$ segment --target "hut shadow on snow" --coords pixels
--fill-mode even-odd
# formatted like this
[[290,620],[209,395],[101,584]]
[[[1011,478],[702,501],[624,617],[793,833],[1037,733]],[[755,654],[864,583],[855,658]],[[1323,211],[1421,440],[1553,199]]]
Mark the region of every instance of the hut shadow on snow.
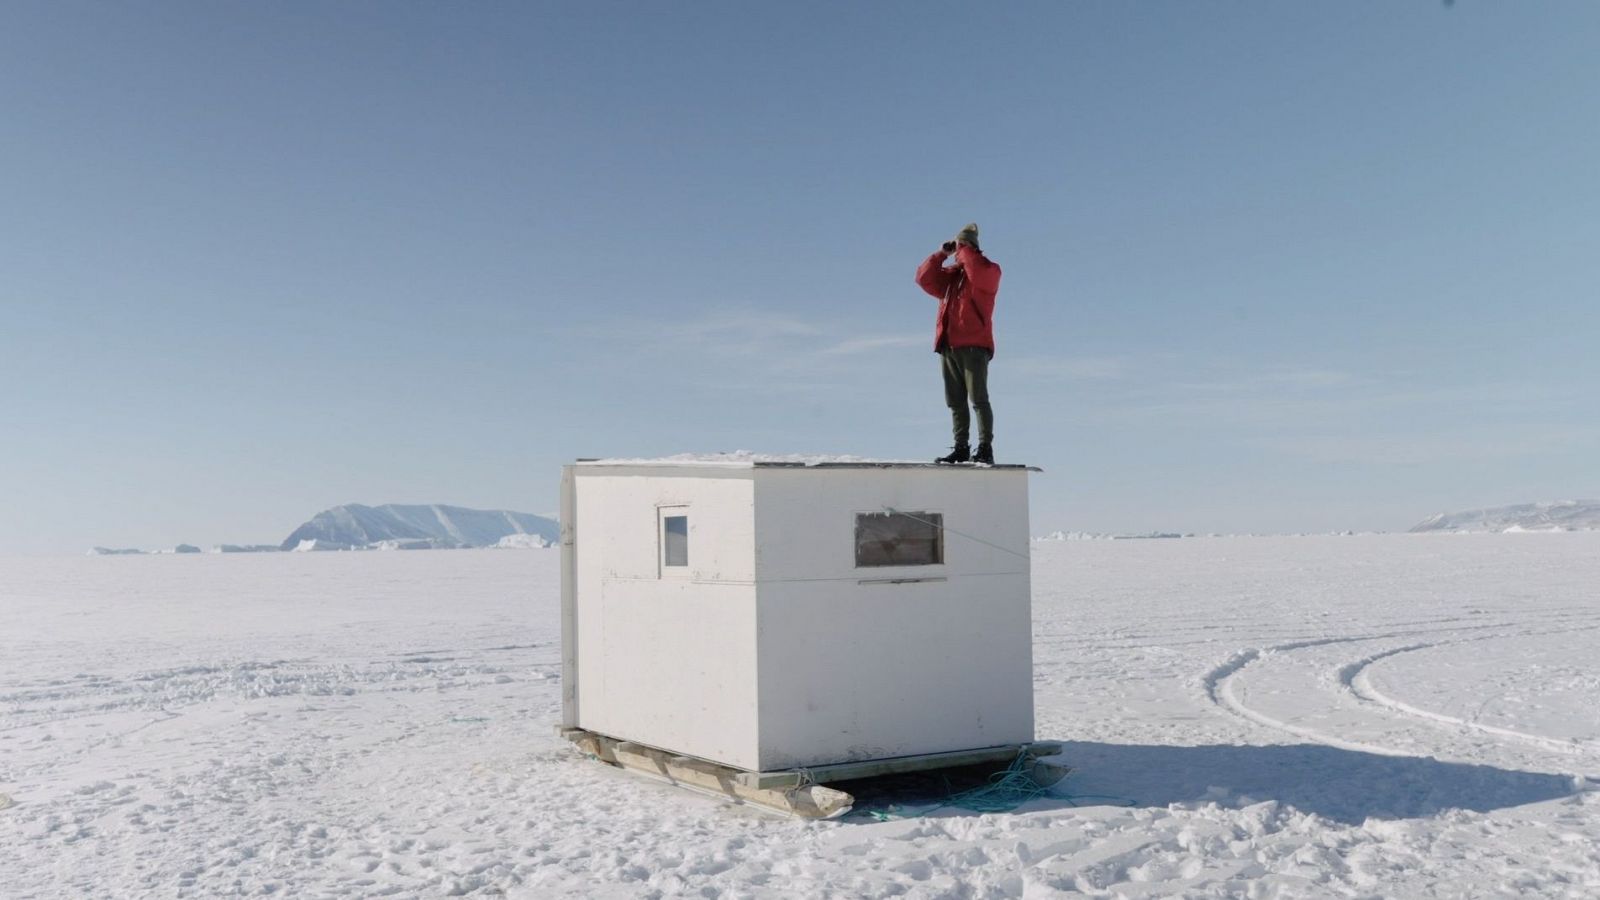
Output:
[[[1446,762],[1430,758],[1386,756],[1311,744],[1251,746],[1243,745],[1167,746],[1064,741],[1062,755],[1074,771],[1046,794],[1019,807],[1023,811],[1112,805],[1164,808],[1172,804],[1214,803],[1236,807],[1269,800],[1337,822],[1356,825],[1368,819],[1428,818],[1451,808],[1485,812],[1570,796],[1578,791],[1570,776],[1509,770],[1478,764]],[[995,769],[990,766],[881,777],[834,785],[857,796],[853,821],[873,821],[871,813],[951,815],[974,814],[957,806],[930,808],[957,794],[983,785]]]

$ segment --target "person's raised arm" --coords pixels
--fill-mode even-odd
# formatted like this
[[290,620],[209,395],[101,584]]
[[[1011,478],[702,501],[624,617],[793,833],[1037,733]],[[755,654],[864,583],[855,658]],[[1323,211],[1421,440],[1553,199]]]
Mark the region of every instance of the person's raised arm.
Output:
[[953,276],[952,271],[945,268],[944,263],[950,253],[942,248],[922,262],[916,273],[916,283],[926,292],[937,299],[943,299]]
[[1001,268],[983,255],[980,251],[968,244],[962,242],[958,247],[955,254],[958,261],[964,269],[969,282],[975,290],[991,295],[997,292],[1001,276]]

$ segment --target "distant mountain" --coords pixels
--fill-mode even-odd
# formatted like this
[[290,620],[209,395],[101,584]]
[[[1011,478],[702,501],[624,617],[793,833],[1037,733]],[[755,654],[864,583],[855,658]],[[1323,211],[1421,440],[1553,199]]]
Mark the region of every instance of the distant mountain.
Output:
[[555,520],[537,515],[501,510],[488,511],[441,505],[385,505],[376,507],[348,504],[323,511],[298,528],[281,543],[282,550],[309,549],[416,549],[482,547],[495,546],[510,535],[532,535],[552,544],[559,540],[559,525]]
[[1413,533],[1441,532],[1454,533],[1477,532],[1501,533],[1508,532],[1543,532],[1600,530],[1600,500],[1572,500],[1516,505],[1437,514],[1410,528]]

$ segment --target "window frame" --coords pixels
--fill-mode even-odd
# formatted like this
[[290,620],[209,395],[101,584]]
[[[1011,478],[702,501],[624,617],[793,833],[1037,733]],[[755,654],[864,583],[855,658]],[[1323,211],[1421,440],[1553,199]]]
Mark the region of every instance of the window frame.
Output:
[[[858,571],[905,570],[926,571],[932,569],[942,570],[947,563],[945,533],[945,515],[943,510],[933,509],[888,512],[882,509],[870,510],[859,510],[854,513],[852,536],[852,552],[853,568]],[[864,518],[869,516],[887,518],[897,516],[913,519],[925,519],[931,522],[937,522],[933,545],[933,562],[901,562],[863,563],[861,559],[861,530]]]
[[[657,555],[658,577],[665,579],[691,577],[692,570],[689,560],[691,521],[690,507],[686,503],[657,506],[657,526],[658,550]],[[667,521],[674,518],[684,518],[684,556],[685,562],[681,565],[669,565],[667,561],[668,557],[668,544]]]

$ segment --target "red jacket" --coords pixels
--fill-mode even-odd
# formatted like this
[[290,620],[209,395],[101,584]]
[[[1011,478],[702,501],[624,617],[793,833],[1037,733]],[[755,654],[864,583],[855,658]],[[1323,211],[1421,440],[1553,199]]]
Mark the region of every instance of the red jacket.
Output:
[[993,356],[994,349],[992,318],[1002,269],[977,250],[962,244],[956,252],[957,265],[948,268],[943,265],[946,256],[941,252],[932,253],[919,267],[916,274],[916,283],[932,296],[940,299],[934,346],[936,353],[946,348],[983,347]]

